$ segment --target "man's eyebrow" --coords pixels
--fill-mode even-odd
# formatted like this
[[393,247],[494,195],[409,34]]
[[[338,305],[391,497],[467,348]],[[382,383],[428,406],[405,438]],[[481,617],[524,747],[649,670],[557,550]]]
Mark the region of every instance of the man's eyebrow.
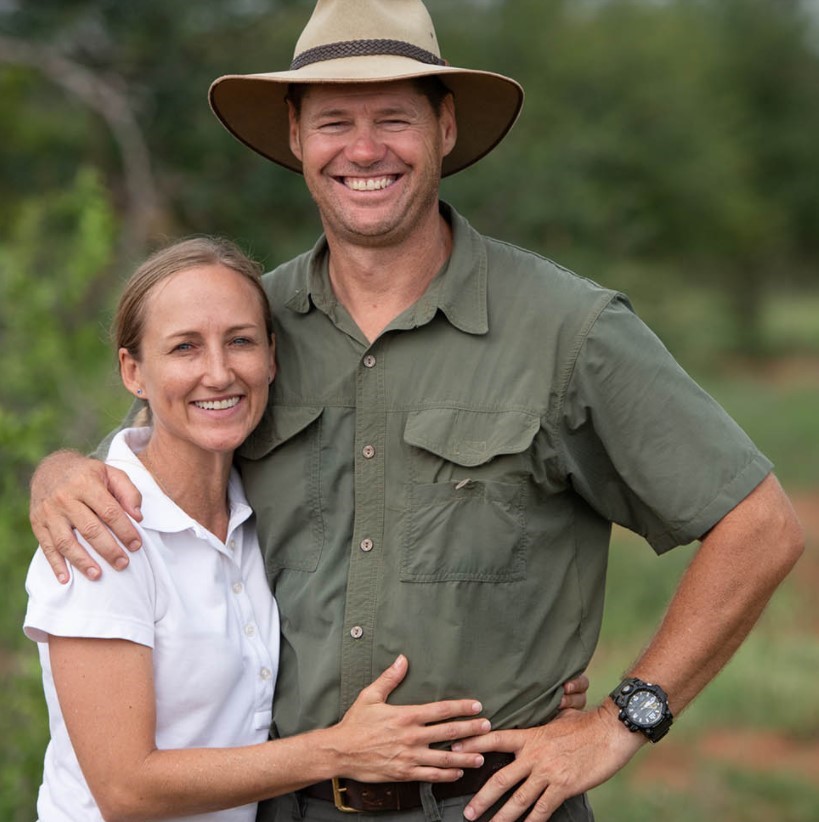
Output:
[[[392,104],[388,104],[380,107],[373,108],[372,113],[376,116],[386,116],[399,115],[408,116],[411,112],[411,108],[404,105]],[[314,115],[317,119],[326,118],[342,118],[351,116],[351,109],[339,106],[328,107],[317,110]]]

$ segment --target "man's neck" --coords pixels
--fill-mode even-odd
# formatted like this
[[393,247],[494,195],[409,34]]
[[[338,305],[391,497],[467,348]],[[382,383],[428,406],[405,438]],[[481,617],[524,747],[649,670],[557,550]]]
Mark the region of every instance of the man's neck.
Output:
[[339,241],[328,235],[327,239],[330,250],[330,281],[336,297],[345,308],[370,342],[374,341],[389,323],[418,300],[449,257],[452,246],[452,232],[446,220],[436,211],[428,230],[418,231],[400,243],[381,246],[369,246]]

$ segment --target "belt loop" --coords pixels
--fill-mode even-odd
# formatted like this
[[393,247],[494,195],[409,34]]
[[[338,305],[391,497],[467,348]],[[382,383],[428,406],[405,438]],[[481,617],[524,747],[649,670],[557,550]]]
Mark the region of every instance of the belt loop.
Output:
[[302,793],[301,791],[292,792],[291,815],[294,822],[300,822],[304,819],[306,812],[307,799]]
[[441,809],[432,791],[432,784],[424,782],[419,784],[419,793],[424,815],[425,822],[442,822]]

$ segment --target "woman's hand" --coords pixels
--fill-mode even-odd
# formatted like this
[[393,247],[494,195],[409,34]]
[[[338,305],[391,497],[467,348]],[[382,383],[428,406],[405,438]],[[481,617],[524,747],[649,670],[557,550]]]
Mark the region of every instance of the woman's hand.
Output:
[[411,706],[388,705],[386,700],[404,678],[408,669],[408,661],[402,654],[380,677],[363,690],[340,722],[333,728],[339,776],[369,782],[411,781],[442,782],[454,781],[461,776],[464,768],[479,767],[483,762],[482,754],[456,752],[429,747],[434,743],[450,742],[487,733],[490,729],[489,720],[473,717],[482,710],[481,704],[473,699],[450,700]]

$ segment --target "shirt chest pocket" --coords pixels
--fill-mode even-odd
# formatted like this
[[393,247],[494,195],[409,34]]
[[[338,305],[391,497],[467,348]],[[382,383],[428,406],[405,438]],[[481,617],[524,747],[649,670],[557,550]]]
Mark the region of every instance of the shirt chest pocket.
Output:
[[409,413],[404,432],[404,442],[408,449],[409,481],[406,488],[405,523],[400,574],[401,580],[407,582],[515,582],[526,577],[526,505],[530,477],[531,447],[539,426],[538,416],[518,411],[481,412],[437,408]]

